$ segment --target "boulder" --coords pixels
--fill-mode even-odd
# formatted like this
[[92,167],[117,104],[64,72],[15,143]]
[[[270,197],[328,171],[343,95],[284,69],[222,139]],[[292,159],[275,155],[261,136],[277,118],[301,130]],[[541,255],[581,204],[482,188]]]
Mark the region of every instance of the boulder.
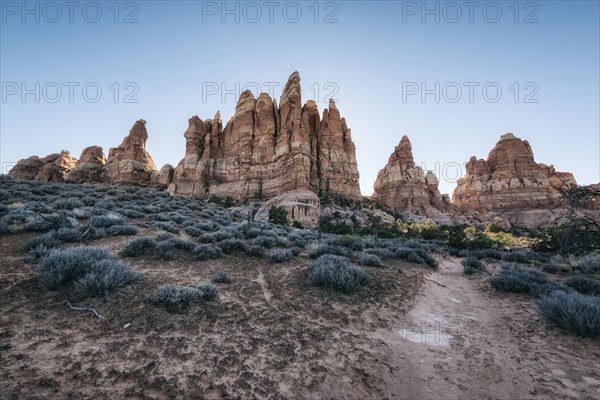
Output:
[[312,191],[290,191],[275,197],[264,203],[259,209],[255,215],[255,220],[267,222],[271,206],[283,207],[288,213],[288,222],[298,221],[304,228],[311,229],[319,227],[320,215],[320,201],[318,196]]

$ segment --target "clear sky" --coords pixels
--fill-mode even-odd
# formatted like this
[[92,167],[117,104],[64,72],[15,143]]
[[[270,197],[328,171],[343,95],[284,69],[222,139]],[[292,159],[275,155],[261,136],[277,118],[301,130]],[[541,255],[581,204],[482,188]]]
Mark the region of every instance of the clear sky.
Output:
[[186,152],[183,135],[190,115],[210,118],[220,109],[224,122],[233,115],[238,92],[244,88],[279,95],[289,75],[296,70],[301,73],[303,101],[315,99],[322,111],[332,93],[354,134],[363,195],[371,195],[375,178],[404,133],[411,139],[416,162],[438,174],[441,192],[450,193],[470,156],[485,158],[502,133],[510,132],[531,142],[537,161],[555,165],[558,170],[572,172],[581,185],[600,181],[599,70],[599,1],[483,2],[415,2],[385,1],[283,2],[119,1],[94,2],[1,2],[0,60],[2,89],[0,124],[2,173],[18,160],[34,154],[43,156],[67,148],[78,158],[82,149],[94,143],[108,149],[119,144],[137,118],[146,119],[149,136],[147,147],[159,168],[166,163],[176,165]]

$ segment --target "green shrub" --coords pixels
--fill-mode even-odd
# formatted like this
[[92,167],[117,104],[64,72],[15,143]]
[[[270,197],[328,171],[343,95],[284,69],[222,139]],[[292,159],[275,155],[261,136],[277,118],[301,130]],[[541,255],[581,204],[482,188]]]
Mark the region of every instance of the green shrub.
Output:
[[264,247],[257,245],[252,245],[247,248],[246,253],[250,256],[261,258],[266,254],[266,250]]
[[294,255],[291,250],[287,249],[273,249],[270,254],[269,258],[271,262],[276,263],[281,263],[289,261],[293,259]]
[[74,281],[74,289],[70,295],[77,299],[99,295],[104,295],[117,288],[139,281],[143,278],[142,274],[121,263],[108,249],[89,247],[76,247],[62,250],[53,249],[43,256],[37,268],[38,278],[41,284],[50,290],[56,290],[65,287]]
[[288,211],[284,208],[272,205],[269,209],[268,221],[276,225],[280,225],[287,226],[288,224]]
[[474,257],[468,256],[468,257],[464,259],[461,263],[463,265],[464,273],[469,275],[472,274],[476,273],[487,272],[485,265],[478,259]]
[[341,256],[345,257],[350,255],[350,253],[346,248],[336,245],[324,244],[320,244],[309,252],[309,258],[316,258],[327,254]]
[[200,290],[195,288],[169,284],[171,285],[163,285],[158,287],[153,294],[150,299],[153,304],[164,308],[170,312],[182,312],[187,310],[192,305],[200,302],[202,298]]
[[200,293],[200,298],[204,301],[218,301],[220,296],[219,290],[218,287],[211,283],[201,283],[198,289]]
[[530,268],[524,268],[510,264],[501,265],[501,272],[490,279],[491,286],[500,291],[519,293],[524,293],[536,296],[546,295],[554,291],[571,291],[568,287],[555,282],[548,279],[544,273]]
[[581,336],[598,338],[600,335],[600,298],[591,296],[587,296],[576,293],[567,293],[559,291],[555,291],[539,299],[537,303],[538,311],[545,321],[549,323]]
[[237,251],[243,252],[245,251],[247,246],[246,245],[244,241],[237,239],[228,239],[221,241],[219,244],[220,248],[227,254],[231,254]]
[[232,283],[232,279],[228,273],[223,271],[218,271],[214,276],[212,282],[215,283],[229,284]]
[[219,247],[208,245],[198,245],[192,250],[192,254],[195,259],[201,261],[212,259],[217,259],[223,257],[223,250]]
[[576,276],[568,278],[565,282],[566,285],[583,294],[596,296],[600,296],[600,282],[599,280],[586,277],[582,276]]
[[124,247],[122,251],[122,255],[126,257],[138,257],[156,249],[157,243],[153,240],[147,237],[142,237],[133,240],[127,243]]
[[594,252],[578,257],[571,257],[570,262],[572,268],[576,271],[584,273],[600,273],[600,252]]
[[113,259],[106,259],[95,262],[88,272],[75,282],[72,295],[75,300],[82,300],[90,297],[105,296],[114,290],[143,280],[143,274]]
[[360,257],[359,261],[361,265],[376,267],[382,267],[384,266],[381,258],[377,255],[364,252],[363,252]]
[[347,258],[339,256],[327,254],[320,257],[309,265],[308,280],[315,286],[332,288],[338,291],[348,294],[356,292],[362,287],[370,284],[372,279],[370,275],[361,268],[352,265]]

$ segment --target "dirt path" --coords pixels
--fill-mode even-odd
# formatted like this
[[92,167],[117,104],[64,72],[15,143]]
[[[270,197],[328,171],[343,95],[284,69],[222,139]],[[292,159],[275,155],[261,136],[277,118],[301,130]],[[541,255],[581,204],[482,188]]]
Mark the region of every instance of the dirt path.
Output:
[[394,398],[419,399],[502,399],[549,398],[595,399],[600,397],[600,344],[591,340],[578,338],[546,326],[536,315],[534,302],[529,297],[498,293],[489,287],[486,276],[464,277],[459,260],[449,259],[441,263],[440,268],[426,279],[422,295],[399,328],[398,338],[391,341],[391,358],[397,367],[391,390]]

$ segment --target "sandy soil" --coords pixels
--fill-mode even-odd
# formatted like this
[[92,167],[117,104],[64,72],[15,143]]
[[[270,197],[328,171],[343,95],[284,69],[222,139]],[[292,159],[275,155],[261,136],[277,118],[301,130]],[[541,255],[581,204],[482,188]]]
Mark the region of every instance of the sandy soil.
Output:
[[[33,265],[23,263],[18,246],[32,235],[25,234],[0,238],[2,257],[0,268],[0,341],[9,341],[14,348],[0,351],[0,398],[96,398],[301,399],[393,399],[600,398],[600,344],[589,340],[581,340],[545,326],[535,315],[533,302],[529,298],[496,293],[485,282],[485,277],[464,278],[458,259],[441,260],[441,268],[434,272],[411,264],[391,263],[384,269],[370,268],[375,284],[355,296],[344,296],[306,284],[307,257],[302,256],[288,264],[278,265],[254,259],[230,256],[218,261],[197,262],[183,257],[167,263],[137,258],[130,263],[147,274],[148,281],[93,304],[104,317],[100,320],[89,313],[68,309],[62,293],[43,291],[36,282]],[[208,280],[219,270],[229,271],[235,282],[221,286],[221,302],[196,306],[186,314],[171,314],[148,303],[146,298],[159,284],[172,283],[194,285]],[[111,238],[93,243],[118,250],[128,240]]]

